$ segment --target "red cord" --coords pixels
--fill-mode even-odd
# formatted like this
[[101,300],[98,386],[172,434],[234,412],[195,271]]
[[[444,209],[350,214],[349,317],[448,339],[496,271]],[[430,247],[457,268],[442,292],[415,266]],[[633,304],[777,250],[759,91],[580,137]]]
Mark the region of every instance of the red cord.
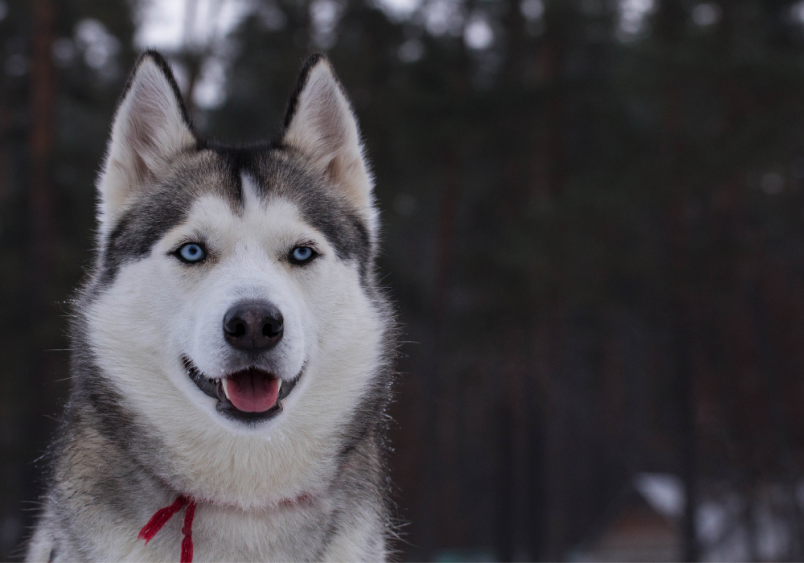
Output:
[[184,524],[182,528],[182,533],[184,536],[181,546],[181,554],[180,563],[192,563],[193,557],[192,525],[196,508],[196,504],[194,500],[190,500],[185,513]]
[[187,498],[182,495],[180,495],[171,506],[163,508],[157,511],[145,525],[141,530],[137,539],[145,539],[146,545],[172,517],[175,514],[187,503]]
[[184,536],[181,546],[181,563],[192,563],[193,553],[192,527],[196,506],[195,500],[191,500],[181,494],[169,507],[162,508],[156,512],[140,531],[137,539],[145,539],[146,545],[176,513],[180,511],[183,506],[187,504],[182,532]]

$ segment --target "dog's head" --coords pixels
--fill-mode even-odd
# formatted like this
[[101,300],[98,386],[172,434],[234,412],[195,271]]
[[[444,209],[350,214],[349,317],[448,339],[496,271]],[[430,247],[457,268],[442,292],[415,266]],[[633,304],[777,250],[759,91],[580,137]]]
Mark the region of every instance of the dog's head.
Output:
[[[290,103],[279,142],[243,148],[222,147],[201,141],[193,131],[169,67],[158,54],[148,52],[139,59],[116,114],[106,162],[100,180],[98,271],[90,288],[86,333],[96,362],[125,404],[170,452],[169,479],[189,471],[200,485],[197,494],[247,504],[298,492],[299,477],[315,480],[342,440],[344,429],[373,383],[384,357],[385,309],[374,288],[372,273],[377,225],[370,177],[353,113],[327,59],[316,55],[306,63]],[[269,479],[272,491],[264,499],[250,486],[215,484],[238,467],[258,481],[270,473],[287,477]]]

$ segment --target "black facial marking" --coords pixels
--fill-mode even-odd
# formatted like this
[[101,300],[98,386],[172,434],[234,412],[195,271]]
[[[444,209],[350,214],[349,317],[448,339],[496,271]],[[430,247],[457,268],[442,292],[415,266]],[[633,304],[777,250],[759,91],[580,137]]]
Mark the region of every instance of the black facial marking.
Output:
[[148,254],[155,243],[169,230],[183,221],[189,210],[181,204],[181,195],[172,195],[164,192],[149,199],[123,215],[111,233],[104,249],[104,265],[100,280],[101,285],[106,285],[111,283],[120,267],[125,263],[141,258]]
[[320,177],[309,171],[305,161],[297,156],[293,150],[280,147],[268,152],[255,155],[256,159],[250,171],[255,178],[258,189],[263,191],[264,195],[274,194],[288,199],[297,205],[300,210],[303,219],[322,234],[334,248],[340,260],[357,260],[362,277],[366,273],[371,256],[371,243],[368,228],[356,209],[341,197],[339,188],[330,184],[326,179]]
[[371,258],[370,232],[357,210],[340,197],[338,188],[306,169],[304,160],[295,156],[292,150],[281,148],[274,144],[262,144],[245,147],[229,147],[209,144],[205,150],[177,157],[176,168],[168,178],[156,181],[118,220],[104,244],[99,288],[109,286],[122,265],[145,257],[165,234],[186,219],[194,200],[206,194],[214,194],[230,202],[234,212],[241,213],[244,203],[241,181],[243,172],[253,178],[257,194],[263,198],[277,195],[286,198],[298,206],[304,220],[321,233],[334,248],[339,259],[356,261],[362,278],[366,276]]

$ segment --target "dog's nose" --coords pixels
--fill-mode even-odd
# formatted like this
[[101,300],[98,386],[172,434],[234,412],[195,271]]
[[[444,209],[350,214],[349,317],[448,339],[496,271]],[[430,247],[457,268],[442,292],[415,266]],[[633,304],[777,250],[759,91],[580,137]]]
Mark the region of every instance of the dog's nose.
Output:
[[246,351],[257,352],[269,350],[278,344],[283,335],[283,317],[280,311],[272,304],[262,301],[249,301],[236,304],[226,313],[223,322],[223,330],[226,341],[235,348]]

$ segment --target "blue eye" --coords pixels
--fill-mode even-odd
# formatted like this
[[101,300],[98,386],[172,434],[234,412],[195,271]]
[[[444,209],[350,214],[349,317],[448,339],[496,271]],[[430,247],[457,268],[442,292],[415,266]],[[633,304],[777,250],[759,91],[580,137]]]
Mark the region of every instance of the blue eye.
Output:
[[196,263],[202,261],[206,256],[206,252],[202,245],[195,243],[187,243],[180,247],[176,253],[176,256],[182,261],[188,263]]
[[305,246],[296,246],[292,251],[290,255],[291,261],[298,264],[303,264],[308,262],[312,260],[316,255],[312,248]]

